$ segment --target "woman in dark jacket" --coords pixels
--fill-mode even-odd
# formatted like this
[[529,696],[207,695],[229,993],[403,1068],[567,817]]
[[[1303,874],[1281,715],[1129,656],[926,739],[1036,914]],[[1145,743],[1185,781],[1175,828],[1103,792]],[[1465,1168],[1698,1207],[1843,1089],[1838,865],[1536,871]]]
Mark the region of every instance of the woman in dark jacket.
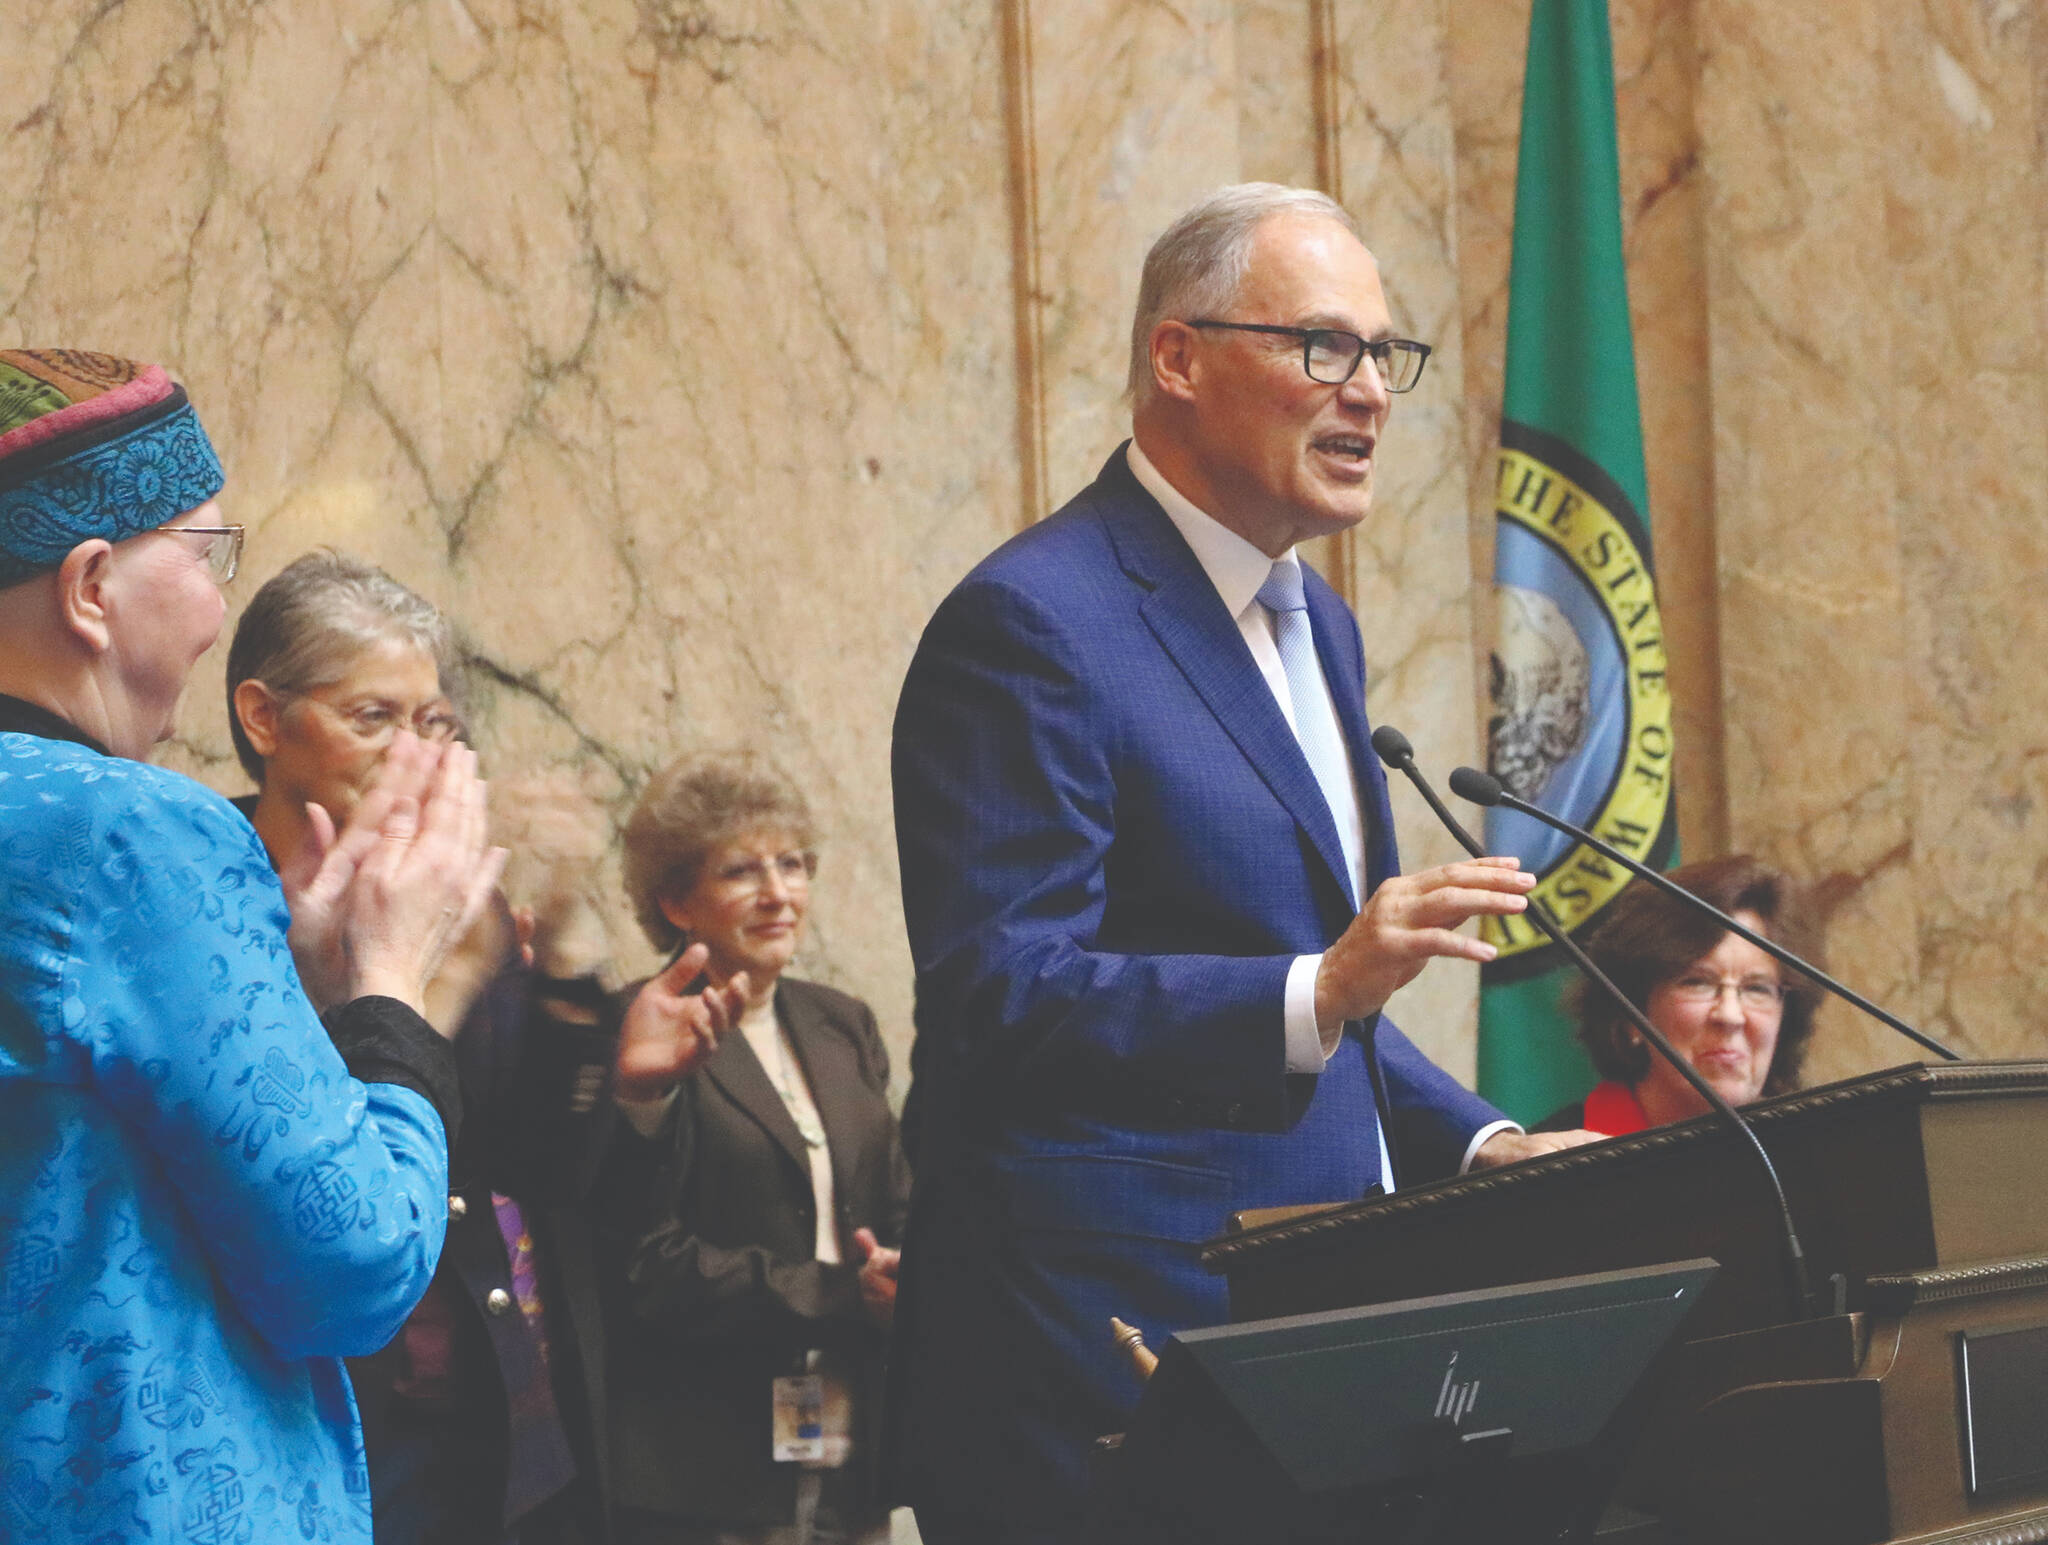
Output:
[[707,947],[710,982],[745,989],[742,1019],[662,1109],[628,1109],[642,1130],[659,1130],[664,1165],[649,1197],[647,1226],[628,1254],[626,1296],[635,1325],[613,1335],[614,1474],[620,1535],[626,1545],[786,1545],[887,1539],[887,1515],[874,1490],[876,1417],[910,1179],[887,1096],[888,1060],[871,1010],[850,995],[785,975],[803,936],[815,863],[812,822],[802,797],[781,778],[749,758],[697,758],[669,767],[649,785],[626,828],[626,881],[644,928],[659,948]]

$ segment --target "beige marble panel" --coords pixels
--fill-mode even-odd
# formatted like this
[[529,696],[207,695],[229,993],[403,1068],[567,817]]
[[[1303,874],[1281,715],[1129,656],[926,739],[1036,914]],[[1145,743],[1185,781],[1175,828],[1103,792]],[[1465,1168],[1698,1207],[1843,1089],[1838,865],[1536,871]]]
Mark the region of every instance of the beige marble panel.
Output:
[[1325,187],[1327,96],[1321,87],[1334,81],[1335,71],[1328,68],[1318,49],[1327,11],[1325,0],[1236,0],[1234,40],[1240,177],[1295,186]]
[[[1015,337],[1002,323],[1012,282],[998,16],[978,3],[894,7],[561,0],[284,0],[266,7],[68,0],[0,13],[0,56],[32,83],[30,121],[0,139],[11,186],[33,190],[0,215],[0,328],[8,340],[76,343],[166,360],[188,381],[229,467],[234,514],[254,527],[242,595],[308,544],[333,541],[373,557],[453,611],[471,631],[481,662],[478,733],[497,774],[551,768],[579,781],[616,813],[651,769],[685,749],[747,743],[781,760],[815,799],[828,838],[805,969],[871,998],[899,1055],[907,1047],[910,996],[888,805],[887,741],[895,694],[919,629],[946,587],[1016,524]],[[197,675],[170,761],[232,788],[216,657]],[[622,929],[627,966],[645,966],[647,948]]]
[[[2042,24],[2030,7],[1939,3],[1908,15],[1851,8],[1799,20],[1760,8],[1713,5],[1701,99],[1715,203],[1729,222],[1711,222],[1716,430],[1728,651],[1731,803],[1737,834],[1822,877],[1835,902],[1828,943],[1840,973],[1974,1055],[2041,1055],[2048,1047],[2037,1020],[2043,978],[2041,758],[2044,688],[2030,662],[2047,642],[2035,601],[2048,553],[2048,379],[2043,379]],[[1905,1059],[1911,1051],[1837,1009],[1824,1018],[1814,1071],[1824,1077]],[[1724,364],[1751,348],[1739,385]]]
[[1892,373],[1883,407],[1894,444],[1912,693],[1907,701],[1913,890],[1918,934],[1919,1004],[1929,1028],[1989,1057],[2048,1055],[2048,1030],[2038,1014],[2048,980],[2048,919],[2040,900],[2048,857],[2048,680],[2031,664],[2048,651],[2048,623],[2037,602],[2048,567],[2048,363],[2043,360],[2043,101],[2036,69],[2043,23],[2035,7],[1937,3],[1886,32],[1887,108],[1897,151],[1890,159],[1884,219]]
[[[117,8],[72,4],[14,8],[0,18],[0,59],[39,59],[30,126],[0,139],[11,186],[33,191],[9,203],[0,325],[12,343],[66,343],[167,362],[187,384],[229,468],[224,504],[252,529],[246,569],[259,578],[314,541],[346,542],[436,590],[444,546],[418,506],[423,469],[434,458],[438,393],[432,334],[419,335],[420,316],[431,317],[431,181],[416,175],[427,132],[426,32],[419,5],[369,0],[346,6],[298,0],[258,8],[144,3]],[[228,750],[218,650],[194,672],[173,760],[239,793],[241,781]]]
[[1727,811],[1722,765],[1721,649],[1711,415],[1708,393],[1708,323],[1703,191],[1694,101],[1699,69],[1692,0],[1617,0],[1612,9],[1624,246],[1661,608],[1670,659],[1681,853],[1707,857],[1727,850]]
[[[1897,20],[1873,4],[1791,9],[1742,0],[1702,0],[1699,113],[1707,179],[1713,407],[1731,840],[1821,882],[1832,904],[1827,943],[1841,974],[1910,1017],[1921,1009],[1910,711],[1913,659],[1901,533],[1913,514],[1901,496],[1900,386],[1894,348],[1897,283],[1882,242],[1895,152],[1883,35]],[[1826,1010],[1810,1071],[1819,1079],[1899,1058],[1882,1033]]]
[[1235,52],[1236,16],[1231,0],[1195,0],[1177,7],[1104,0],[1030,0],[1030,109],[1038,180],[1034,224],[1041,292],[1039,310],[1047,508],[1057,507],[1094,477],[1107,453],[1129,432],[1124,398],[1131,318],[1143,256],[1157,235],[1202,193],[1241,177]]
[[472,3],[437,12],[435,102],[447,400],[441,513],[499,714],[519,726],[526,759],[569,763],[620,794],[678,750],[743,743],[776,757],[811,792],[828,837],[804,968],[873,1000],[900,1059],[909,1039],[909,984],[888,808],[887,741],[895,695],[919,629],[944,590],[1013,524],[1016,480],[1013,336],[997,324],[1011,277],[996,18],[984,8],[925,8],[919,15],[841,6],[559,6]]

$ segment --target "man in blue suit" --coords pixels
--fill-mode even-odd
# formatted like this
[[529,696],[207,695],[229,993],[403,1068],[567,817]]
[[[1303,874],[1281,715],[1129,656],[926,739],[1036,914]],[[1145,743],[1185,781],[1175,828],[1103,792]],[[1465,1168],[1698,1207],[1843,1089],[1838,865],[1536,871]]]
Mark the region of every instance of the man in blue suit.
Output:
[[1256,183],[1223,190],[1178,220],[1147,256],[1132,336],[1133,438],[1074,501],[982,562],[944,602],[922,638],[895,721],[894,782],[906,915],[918,978],[909,1134],[917,1179],[898,1310],[892,1412],[895,1475],[930,1545],[1073,1541],[1081,1534],[1088,1442],[1125,1425],[1139,1386],[1108,1336],[1111,1314],[1137,1324],[1150,1338],[1228,1318],[1225,1285],[1195,1255],[1238,1208],[1356,1199],[1371,1189],[1522,1157],[1574,1139],[1527,1137],[1429,1062],[1379,1010],[1434,955],[1483,961],[1491,947],[1452,931],[1475,914],[1521,911],[1531,878],[1504,858],[1400,876],[1384,777],[1369,749],[1360,632],[1342,602],[1293,555],[1297,543],[1364,519],[1391,392],[1411,388],[1429,351],[1395,337],[1374,261],[1342,209],[1320,194]]

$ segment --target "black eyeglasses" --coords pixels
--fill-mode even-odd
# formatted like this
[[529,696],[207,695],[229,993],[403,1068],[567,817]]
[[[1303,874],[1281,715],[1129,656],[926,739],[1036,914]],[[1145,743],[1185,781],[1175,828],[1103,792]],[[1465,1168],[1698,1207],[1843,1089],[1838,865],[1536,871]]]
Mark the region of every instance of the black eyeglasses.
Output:
[[1350,380],[1365,357],[1370,355],[1388,393],[1402,393],[1410,390],[1418,383],[1431,350],[1429,345],[1406,339],[1365,339],[1354,333],[1335,329],[1316,329],[1204,319],[1188,321],[1187,325],[1199,329],[1224,329],[1291,337],[1302,341],[1304,369],[1310,379],[1321,384],[1342,385]]

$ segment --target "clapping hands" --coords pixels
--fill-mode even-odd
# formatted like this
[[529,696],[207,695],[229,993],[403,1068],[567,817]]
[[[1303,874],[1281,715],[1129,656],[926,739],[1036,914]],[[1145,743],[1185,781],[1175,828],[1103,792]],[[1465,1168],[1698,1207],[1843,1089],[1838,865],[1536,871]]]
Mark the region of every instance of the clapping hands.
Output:
[[506,859],[505,849],[486,846],[485,787],[477,775],[475,753],[465,746],[431,744],[403,731],[394,740],[376,782],[338,834],[326,809],[310,804],[307,839],[280,869],[291,917],[288,941],[308,995],[318,1010],[370,994],[394,997],[420,1011],[427,988],[450,944],[473,925],[487,904]]

